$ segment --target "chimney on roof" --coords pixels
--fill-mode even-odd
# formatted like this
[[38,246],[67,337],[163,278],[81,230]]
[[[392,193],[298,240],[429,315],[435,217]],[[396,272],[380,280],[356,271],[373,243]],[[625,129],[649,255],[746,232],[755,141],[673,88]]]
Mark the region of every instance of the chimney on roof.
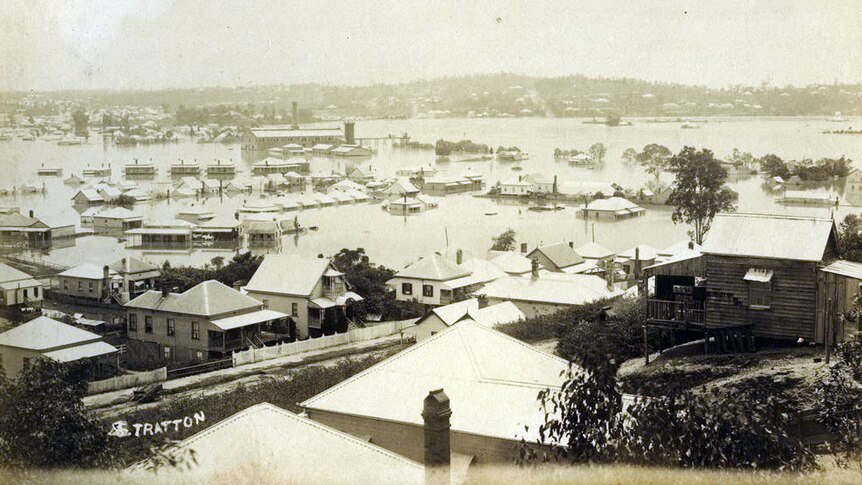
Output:
[[575,242],[571,241],[569,242],[568,243],[569,247],[573,249],[574,249],[574,243]]
[[426,485],[450,485],[450,468],[451,454],[450,431],[450,420],[451,412],[449,398],[441,388],[430,392],[424,400],[422,416],[424,423],[424,449],[425,481]]
[[110,269],[108,265],[104,265],[103,268],[103,278],[102,297],[107,299],[110,295],[110,284],[111,286],[110,277]]
[[292,125],[293,129],[297,129],[299,128],[298,119],[298,104],[295,100],[292,103]]
[[34,212],[31,208],[31,210],[29,210],[29,216],[31,219],[34,218]]
[[533,258],[531,262],[531,279],[534,280],[538,279],[539,275],[539,265],[538,258]]
[[694,243],[693,241],[689,241],[688,244],[688,248],[691,250],[695,249],[694,248]]
[[459,249],[456,252],[456,264],[460,265],[461,264],[463,263],[463,250]]
[[521,243],[520,248],[521,253],[527,253],[527,249],[528,247],[527,243]]
[[641,269],[642,263],[640,259],[639,248],[640,247],[636,247],[635,250],[634,269],[634,277],[636,278],[640,278],[641,273]]

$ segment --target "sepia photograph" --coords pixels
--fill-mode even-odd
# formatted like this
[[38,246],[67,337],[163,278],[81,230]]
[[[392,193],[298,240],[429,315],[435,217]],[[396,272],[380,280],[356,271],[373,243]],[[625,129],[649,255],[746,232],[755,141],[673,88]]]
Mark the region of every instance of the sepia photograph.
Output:
[[851,0],[424,0],[3,0],[0,4],[0,484],[120,484],[473,485],[496,484],[860,484],[862,475],[862,2]]

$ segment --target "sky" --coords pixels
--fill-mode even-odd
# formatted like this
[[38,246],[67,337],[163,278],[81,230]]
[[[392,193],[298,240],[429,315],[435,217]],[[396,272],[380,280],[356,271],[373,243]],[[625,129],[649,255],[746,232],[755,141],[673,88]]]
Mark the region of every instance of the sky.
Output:
[[522,1],[266,0],[1,0],[0,5],[0,90],[117,89],[147,89],[309,83],[356,85],[403,82],[452,76],[509,72],[538,76],[586,75],[592,77],[627,77],[719,87],[768,83],[775,86],[862,81],[862,2],[853,0],[682,0]]

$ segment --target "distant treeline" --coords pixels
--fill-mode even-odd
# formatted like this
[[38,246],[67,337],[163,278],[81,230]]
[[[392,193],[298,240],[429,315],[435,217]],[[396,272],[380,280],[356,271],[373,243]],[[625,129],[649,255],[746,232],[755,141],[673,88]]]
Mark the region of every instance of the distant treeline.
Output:
[[825,181],[835,177],[845,177],[850,173],[853,161],[843,156],[837,159],[829,158],[822,158],[815,161],[811,159],[804,159],[800,161],[794,161],[786,162],[774,154],[768,154],[757,160],[761,170],[771,177],[779,176],[786,180],[792,176],[796,176],[805,181]]
[[478,144],[468,140],[462,140],[457,142],[453,142],[442,139],[438,139],[435,145],[435,154],[439,156],[447,156],[453,153],[466,153],[473,154],[492,153],[491,148],[485,144]]
[[416,141],[407,141],[406,143],[402,143],[396,142],[393,147],[400,148],[420,150],[434,150],[436,145],[429,143],[424,143]]

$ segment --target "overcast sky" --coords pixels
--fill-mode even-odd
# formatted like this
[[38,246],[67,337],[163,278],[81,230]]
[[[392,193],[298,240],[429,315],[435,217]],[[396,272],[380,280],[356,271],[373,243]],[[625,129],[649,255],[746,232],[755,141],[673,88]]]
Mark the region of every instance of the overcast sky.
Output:
[[629,77],[722,87],[733,84],[754,85],[766,81],[774,85],[862,81],[862,1],[815,0],[627,1],[411,1],[319,0],[301,1],[145,0],[0,0],[0,89],[145,88],[249,85],[315,82],[356,85],[505,71],[542,76],[581,74],[589,76]]

